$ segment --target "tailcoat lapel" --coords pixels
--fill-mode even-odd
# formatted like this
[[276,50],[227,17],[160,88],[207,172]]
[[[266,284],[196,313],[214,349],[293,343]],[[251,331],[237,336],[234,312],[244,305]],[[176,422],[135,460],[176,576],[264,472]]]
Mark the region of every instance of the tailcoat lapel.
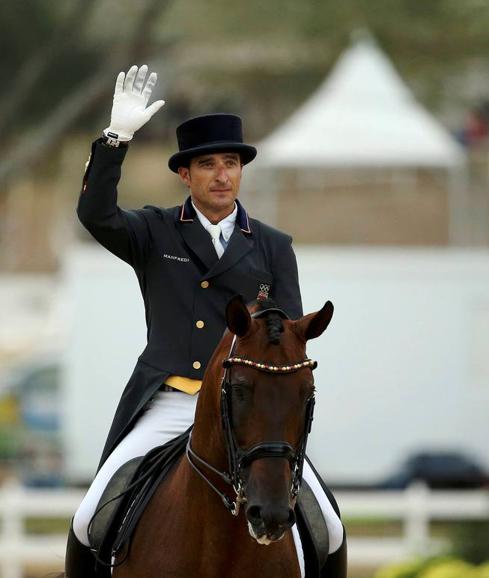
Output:
[[236,200],[238,210],[235,227],[226,249],[219,260],[210,236],[200,222],[192,205],[190,196],[180,208],[178,220],[179,229],[185,242],[190,250],[197,256],[207,269],[204,279],[210,278],[220,274],[232,267],[245,255],[252,250],[254,244],[248,216],[242,205]]
[[182,223],[180,229],[183,239],[189,248],[203,263],[208,271],[212,268],[214,264],[218,262],[218,257],[209,234],[203,227],[199,220],[196,218],[192,222]]
[[185,242],[188,247],[198,258],[204,265],[208,272],[218,260],[218,258],[209,233],[205,230],[197,217],[191,202],[191,197],[188,197],[185,202],[180,208],[178,220],[178,227]]
[[232,236],[230,237],[228,245],[221,257],[206,274],[204,278],[207,279],[220,274],[232,267],[245,255],[252,250],[254,243],[251,236],[245,236],[245,235],[237,223],[236,224]]

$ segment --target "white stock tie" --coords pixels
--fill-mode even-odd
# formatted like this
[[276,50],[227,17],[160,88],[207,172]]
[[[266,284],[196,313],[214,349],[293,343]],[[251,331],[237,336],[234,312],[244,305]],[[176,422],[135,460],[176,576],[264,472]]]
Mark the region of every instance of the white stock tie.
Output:
[[219,224],[213,225],[215,224],[208,224],[206,229],[212,237],[212,241],[215,248],[217,254],[220,259],[224,251],[224,248],[220,240],[221,228]]

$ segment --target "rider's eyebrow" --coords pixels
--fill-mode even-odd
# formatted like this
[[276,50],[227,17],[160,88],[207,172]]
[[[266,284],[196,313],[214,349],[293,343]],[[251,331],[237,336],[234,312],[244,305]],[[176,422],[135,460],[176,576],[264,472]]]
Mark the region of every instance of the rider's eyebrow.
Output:
[[212,160],[212,157],[210,156],[206,157],[203,157],[198,159],[197,162],[198,165],[204,164]]

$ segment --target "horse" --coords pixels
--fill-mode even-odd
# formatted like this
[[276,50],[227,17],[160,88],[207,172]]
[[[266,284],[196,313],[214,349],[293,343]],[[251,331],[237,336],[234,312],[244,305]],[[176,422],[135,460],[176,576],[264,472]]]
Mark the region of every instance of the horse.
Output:
[[129,550],[116,556],[116,561],[123,556],[125,562],[113,568],[113,578],[190,578],[247,578],[258,575],[262,578],[300,578],[301,573],[291,529],[295,521],[294,507],[299,493],[307,436],[311,427],[314,398],[313,370],[316,363],[306,357],[306,342],[321,335],[331,321],[333,306],[328,300],[321,310],[292,321],[268,299],[257,307],[248,307],[238,295],[228,303],[226,310],[226,330],[207,367],[198,400],[194,424],[186,451],[155,492],[136,527]]

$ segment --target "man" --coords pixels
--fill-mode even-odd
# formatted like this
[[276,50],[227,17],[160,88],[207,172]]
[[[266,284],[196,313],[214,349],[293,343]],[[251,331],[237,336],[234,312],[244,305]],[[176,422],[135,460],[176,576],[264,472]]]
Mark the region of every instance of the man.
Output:
[[[191,191],[183,206],[166,209],[149,206],[129,212],[117,207],[117,186],[121,173],[121,165],[134,133],[164,105],[163,100],[146,107],[157,79],[155,73],[148,74],[147,66],[133,66],[126,75],[121,72],[117,78],[110,125],[104,132],[104,137],[95,141],[86,170],[78,206],[79,219],[100,244],[132,266],[137,276],[145,304],[148,342],[123,393],[110,430],[96,477],[74,517],[68,540],[65,574],[70,578],[111,575],[105,570],[97,570],[89,546],[87,527],[104,489],[112,476],[124,463],[176,437],[193,423],[197,395],[206,366],[225,329],[224,306],[238,292],[248,301],[268,295],[292,318],[301,317],[302,311],[296,261],[289,236],[249,217],[237,199],[243,166],[254,159],[257,149],[243,142],[240,117],[227,114],[207,115],[188,120],[177,128],[179,151],[170,158],[169,167]],[[310,466],[305,464],[304,474],[320,501],[330,536],[331,565],[327,575],[343,577],[346,552],[342,525],[333,507],[324,494]]]

